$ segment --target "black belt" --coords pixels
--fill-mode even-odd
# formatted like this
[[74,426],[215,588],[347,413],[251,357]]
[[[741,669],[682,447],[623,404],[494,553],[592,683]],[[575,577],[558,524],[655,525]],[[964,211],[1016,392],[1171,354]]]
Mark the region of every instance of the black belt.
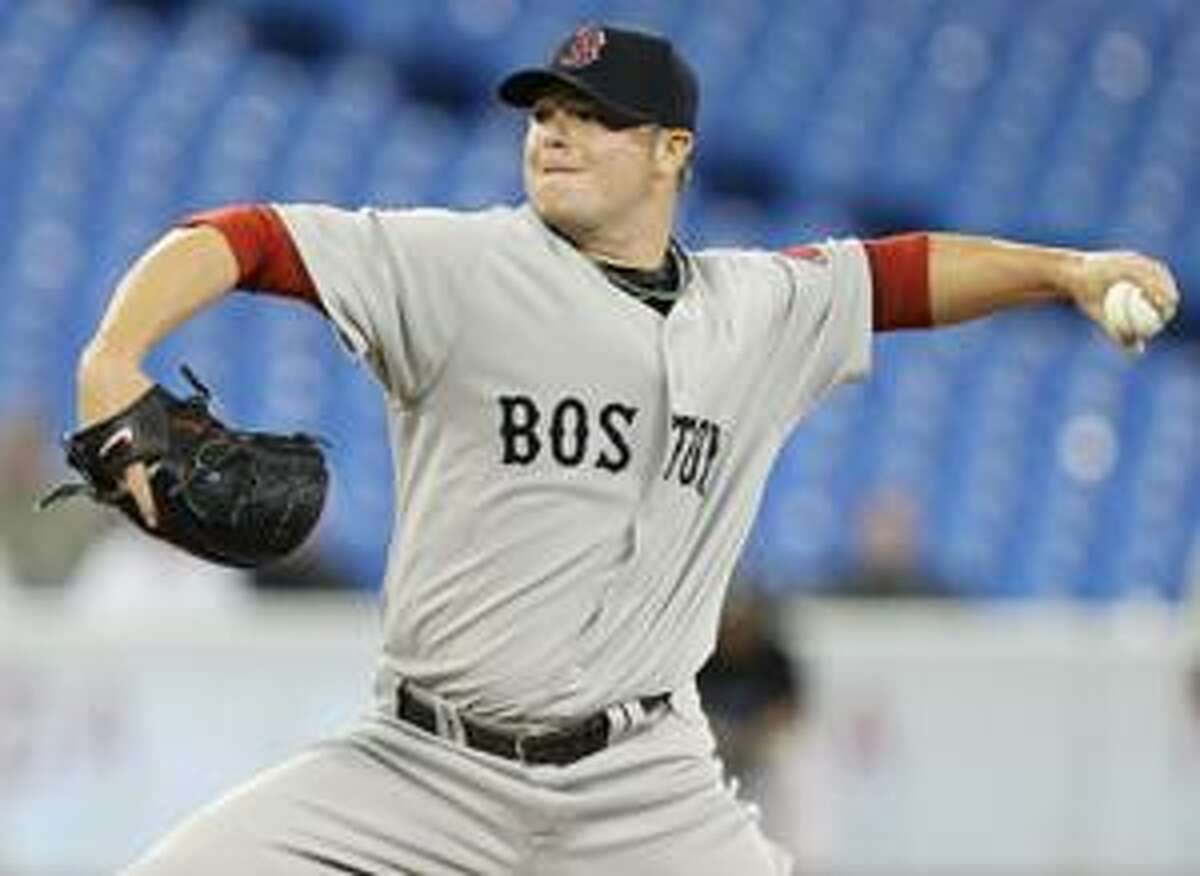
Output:
[[[478,723],[464,716],[458,716],[466,746],[498,756],[531,765],[568,765],[605,748],[609,744],[611,721],[607,713],[601,711],[563,730],[526,733],[510,732]],[[436,709],[411,694],[403,683],[398,687],[396,713],[398,717],[429,732],[439,736]],[[670,701],[670,693],[661,694],[639,698],[637,702],[647,714]]]

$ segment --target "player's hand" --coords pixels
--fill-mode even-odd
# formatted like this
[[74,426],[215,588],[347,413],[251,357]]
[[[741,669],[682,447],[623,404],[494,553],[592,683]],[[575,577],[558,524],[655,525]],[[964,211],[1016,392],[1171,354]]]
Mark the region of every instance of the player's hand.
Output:
[[1066,280],[1066,290],[1080,310],[1102,328],[1110,339],[1125,351],[1139,350],[1145,339],[1132,335],[1122,334],[1111,326],[1105,316],[1105,298],[1109,289],[1120,281],[1127,281],[1140,288],[1149,302],[1159,314],[1164,325],[1174,318],[1179,306],[1180,294],[1175,280],[1169,268],[1165,264],[1134,252],[1126,251],[1104,251],[1084,254],[1075,263]]
[[[137,362],[98,347],[89,347],[80,359],[77,371],[77,395],[76,404],[78,425],[80,429],[106,419],[124,410],[154,386],[153,381],[142,372]],[[129,466],[125,471],[124,486],[134,498],[143,521],[151,529],[157,527],[157,512],[152,495],[146,466],[139,462]]]

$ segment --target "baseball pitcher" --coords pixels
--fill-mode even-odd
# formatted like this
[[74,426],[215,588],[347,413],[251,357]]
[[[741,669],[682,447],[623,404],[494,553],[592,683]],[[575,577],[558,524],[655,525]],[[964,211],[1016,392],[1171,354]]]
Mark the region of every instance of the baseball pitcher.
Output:
[[[569,35],[546,66],[518,71],[499,86],[500,99],[528,113],[522,156],[526,202],[474,212],[287,204],[234,205],[187,218],[144,254],[123,278],[77,369],[80,428],[104,427],[155,389],[140,363],[155,344],[195,313],[237,287],[290,298],[314,307],[373,376],[387,400],[397,510],[383,594],[384,640],[370,706],[348,729],[250,781],[179,826],[127,871],[134,874],[649,874],[766,876],[788,872],[789,863],[725,783],[693,680],[714,645],[722,598],[775,455],[806,414],[834,387],[869,373],[873,332],[956,323],[1022,304],[1070,301],[1122,346],[1135,347],[1177,311],[1178,293],[1168,268],[1133,252],[1086,253],[942,233],[827,242],[783,250],[689,250],[671,233],[696,142],[698,80],[670,42],[656,35],[594,24]],[[166,525],[152,457],[126,454],[117,481],[140,525],[153,533]],[[1133,287],[1151,322],[1105,311],[1106,292]],[[129,419],[111,445],[138,441]]]

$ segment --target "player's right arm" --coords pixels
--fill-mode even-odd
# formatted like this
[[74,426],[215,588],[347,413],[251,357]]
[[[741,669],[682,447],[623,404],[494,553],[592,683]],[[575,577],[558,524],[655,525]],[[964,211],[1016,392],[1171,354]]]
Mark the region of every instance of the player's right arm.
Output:
[[179,325],[233,288],[238,280],[238,264],[224,236],[214,228],[204,226],[171,230],[142,255],[121,279],[98,327],[80,357],[78,369],[77,416],[81,427],[106,418],[122,409],[154,384],[142,371],[142,362],[151,349]]
[[[236,286],[239,276],[238,261],[224,235],[213,227],[200,226],[171,230],[144,253],[122,277],[98,327],[81,354],[77,368],[76,412],[79,428],[105,419],[125,409],[154,385],[141,364],[152,348],[182,323]],[[148,526],[157,524],[145,467],[139,464],[130,467],[125,480]]]
[[[77,368],[77,415],[81,428],[123,411],[154,384],[141,368],[144,358],[154,346],[184,322],[234,288],[250,288],[303,301],[324,310],[289,232],[275,209],[263,204],[240,204],[196,214],[165,235],[141,257],[123,277],[92,340],[85,347]],[[156,518],[144,466],[138,465],[129,468],[126,481],[148,525],[153,526]]]

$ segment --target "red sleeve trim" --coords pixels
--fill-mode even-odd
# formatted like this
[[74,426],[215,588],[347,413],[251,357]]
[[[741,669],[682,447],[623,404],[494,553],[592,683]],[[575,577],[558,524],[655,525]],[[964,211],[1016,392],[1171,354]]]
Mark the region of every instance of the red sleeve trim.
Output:
[[221,232],[231,247],[239,267],[238,287],[301,300],[324,312],[324,307],[292,237],[278,213],[266,204],[237,204],[191,214],[179,224],[185,227],[210,226]]
[[909,328],[927,328],[933,325],[929,283],[929,235],[922,233],[894,236],[864,241],[872,275],[873,291],[873,325],[875,332]]

